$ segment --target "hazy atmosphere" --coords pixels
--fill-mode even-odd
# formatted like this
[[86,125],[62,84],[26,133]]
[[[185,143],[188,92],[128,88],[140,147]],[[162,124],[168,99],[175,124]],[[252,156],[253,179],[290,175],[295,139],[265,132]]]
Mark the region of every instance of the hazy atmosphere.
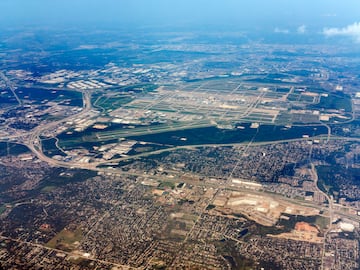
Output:
[[31,0],[0,0],[0,269],[93,270],[165,270],[191,269],[214,270],[360,270],[360,0]]
[[[0,5],[0,24],[7,26],[51,25],[95,25],[108,24],[121,27],[136,26],[136,27],[149,26],[221,27],[229,26],[240,29],[266,29],[273,28],[283,33],[294,31],[318,30],[324,27],[342,27],[360,21],[360,1],[354,0],[341,1],[333,0],[323,0],[313,1],[309,0],[297,1],[280,0],[270,1],[259,0],[249,1],[227,0],[184,0],[180,1],[164,0],[123,0],[119,1],[111,0],[78,0],[74,1],[66,0],[35,0],[31,1],[23,0],[1,0]],[[304,28],[297,29],[300,25]]]

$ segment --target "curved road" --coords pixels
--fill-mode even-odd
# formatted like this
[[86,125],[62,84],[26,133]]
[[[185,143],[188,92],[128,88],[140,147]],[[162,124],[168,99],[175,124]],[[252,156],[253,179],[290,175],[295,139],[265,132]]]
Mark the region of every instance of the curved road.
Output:
[[91,93],[83,90],[83,110],[79,113],[60,120],[49,123],[48,124],[39,126],[32,131],[28,140],[24,144],[40,159],[54,166],[69,167],[79,164],[70,164],[67,162],[58,161],[46,156],[42,151],[41,141],[40,136],[44,131],[55,128],[62,124],[75,118],[81,117],[92,109],[91,100]]

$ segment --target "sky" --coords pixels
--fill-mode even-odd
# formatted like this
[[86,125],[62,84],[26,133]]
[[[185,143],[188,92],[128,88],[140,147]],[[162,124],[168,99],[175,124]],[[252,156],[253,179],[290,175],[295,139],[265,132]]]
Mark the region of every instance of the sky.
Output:
[[[210,29],[225,27],[244,30],[271,29],[275,32],[285,34],[295,32],[303,34],[309,31],[320,31],[331,30],[328,35],[340,35],[345,28],[360,22],[360,0],[354,0],[225,0],[84,0],[0,0],[0,26],[12,27],[41,25],[46,26],[75,26],[79,25],[94,26],[111,25],[117,27],[143,27],[152,26],[167,27],[186,26],[195,28],[206,27]],[[358,31],[359,26],[355,25],[355,29],[348,31]]]

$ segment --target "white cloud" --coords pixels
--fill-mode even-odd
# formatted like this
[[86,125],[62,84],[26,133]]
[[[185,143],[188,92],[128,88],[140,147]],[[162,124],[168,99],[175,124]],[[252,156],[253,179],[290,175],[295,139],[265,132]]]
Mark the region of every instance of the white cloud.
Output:
[[290,33],[288,29],[283,29],[276,27],[274,30],[275,33],[288,34]]
[[352,24],[342,28],[325,28],[323,29],[323,33],[324,35],[329,37],[334,36],[345,36],[354,38],[357,42],[360,42],[360,22],[356,22]]
[[302,25],[297,28],[297,33],[302,34],[306,33],[307,29],[306,25]]

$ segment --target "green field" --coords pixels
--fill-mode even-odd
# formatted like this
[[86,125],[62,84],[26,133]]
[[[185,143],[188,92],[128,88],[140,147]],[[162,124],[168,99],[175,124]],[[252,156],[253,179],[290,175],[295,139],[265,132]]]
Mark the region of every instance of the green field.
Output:
[[66,251],[70,251],[76,248],[77,247],[73,245],[75,244],[73,243],[81,241],[83,234],[81,229],[76,229],[75,231],[71,231],[66,229],[64,229],[61,231],[53,238],[47,243],[46,244],[47,247],[52,248],[60,249]]
[[342,93],[336,94],[329,93],[328,97],[321,97],[319,104],[314,105],[310,105],[309,108],[320,110],[342,110],[346,112],[351,112],[352,110],[352,106],[351,97]]
[[1,142],[0,143],[0,156],[15,155],[23,154],[25,153],[29,153],[30,151],[26,146],[18,144],[13,143]]

